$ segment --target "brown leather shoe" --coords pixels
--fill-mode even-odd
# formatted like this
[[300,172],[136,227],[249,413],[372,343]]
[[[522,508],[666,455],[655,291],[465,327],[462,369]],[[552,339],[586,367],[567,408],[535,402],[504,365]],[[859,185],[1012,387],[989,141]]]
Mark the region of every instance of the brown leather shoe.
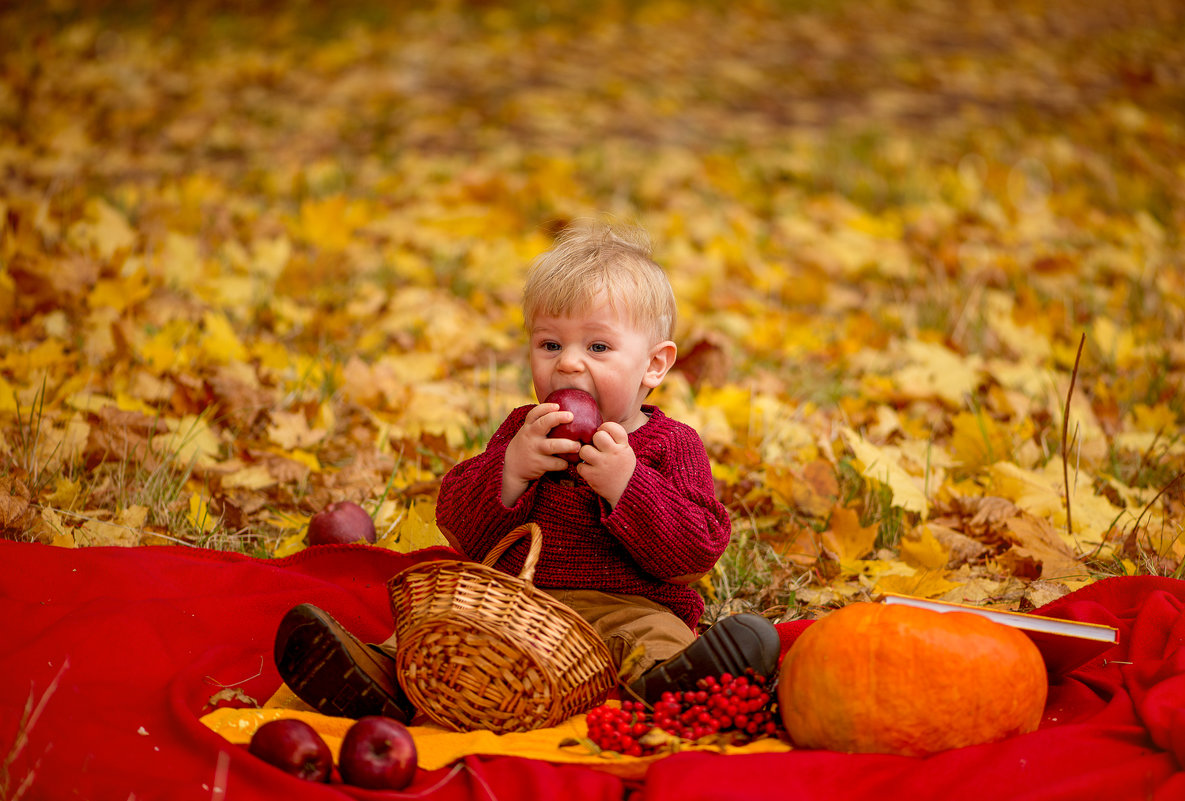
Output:
[[396,681],[394,660],[382,652],[359,641],[327,613],[312,604],[301,604],[288,611],[278,627],[274,645],[274,657],[280,675],[291,690],[302,700],[323,714],[357,719],[369,715],[383,715],[407,723],[415,712]]

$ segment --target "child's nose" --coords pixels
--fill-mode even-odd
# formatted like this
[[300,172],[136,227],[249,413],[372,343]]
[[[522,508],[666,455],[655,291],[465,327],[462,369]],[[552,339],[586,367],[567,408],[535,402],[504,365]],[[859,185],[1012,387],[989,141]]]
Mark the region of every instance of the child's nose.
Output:
[[582,357],[578,350],[570,348],[566,348],[562,353],[559,362],[559,369],[566,372],[571,372],[581,369],[583,362]]

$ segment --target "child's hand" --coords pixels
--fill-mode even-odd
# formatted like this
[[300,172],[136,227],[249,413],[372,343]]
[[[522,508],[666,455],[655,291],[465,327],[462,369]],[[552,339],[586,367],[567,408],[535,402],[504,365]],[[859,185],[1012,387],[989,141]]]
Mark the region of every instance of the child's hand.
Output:
[[502,504],[509,508],[518,500],[531,482],[547,472],[566,469],[569,463],[558,454],[577,451],[581,444],[574,440],[559,438],[549,438],[548,434],[555,426],[573,421],[572,412],[560,411],[557,403],[540,403],[528,412],[523,424],[508,445],[503,465]]
[[637,459],[628,439],[628,432],[617,422],[605,422],[594,435],[592,444],[583,446],[580,450],[581,463],[577,464],[577,471],[595,492],[607,501],[611,507],[615,507],[625,490],[635,470]]

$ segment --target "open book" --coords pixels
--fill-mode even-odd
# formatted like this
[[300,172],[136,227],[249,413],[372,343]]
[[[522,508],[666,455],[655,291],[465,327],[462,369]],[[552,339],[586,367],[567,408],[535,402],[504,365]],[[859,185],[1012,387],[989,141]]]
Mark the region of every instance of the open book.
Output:
[[973,613],[1002,624],[1022,629],[1037,646],[1045,660],[1048,673],[1052,677],[1068,672],[1100,657],[1118,642],[1118,630],[1109,626],[1048,617],[1032,614],[987,608],[964,604],[885,593],[882,600],[888,604],[901,604],[941,612],[960,611]]

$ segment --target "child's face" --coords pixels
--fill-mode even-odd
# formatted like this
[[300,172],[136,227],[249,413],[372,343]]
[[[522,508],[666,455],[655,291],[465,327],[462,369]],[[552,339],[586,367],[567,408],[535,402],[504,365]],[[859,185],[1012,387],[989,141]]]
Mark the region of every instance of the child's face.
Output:
[[598,402],[604,420],[619,422],[628,432],[639,428],[646,420],[640,406],[648,391],[659,384],[673,361],[674,345],[670,342],[654,343],[651,335],[641,330],[610,305],[603,294],[590,309],[576,316],[562,317],[538,316],[534,322],[530,338],[530,364],[536,396],[541,401],[558,388],[576,388],[589,392]]

